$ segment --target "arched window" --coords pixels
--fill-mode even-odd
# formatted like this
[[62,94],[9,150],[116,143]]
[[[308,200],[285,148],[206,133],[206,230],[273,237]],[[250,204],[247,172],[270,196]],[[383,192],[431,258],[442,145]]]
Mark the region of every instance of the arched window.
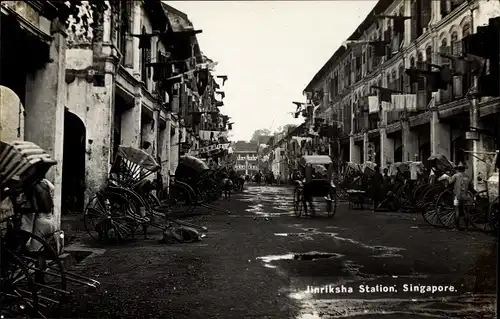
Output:
[[403,91],[404,89],[405,91],[404,83],[405,71],[404,66],[402,63],[399,67],[399,90]]
[[446,47],[447,45],[447,39],[445,38],[444,37],[441,41],[441,47]]
[[432,53],[432,47],[430,46],[429,45],[426,49],[426,60],[428,63],[432,63],[433,62]]
[[417,62],[423,62],[423,55],[421,51],[419,51],[417,55]]
[[415,67],[415,57],[412,56],[410,59],[410,67],[413,68]]
[[467,23],[462,29],[462,38],[464,38],[470,34],[470,24]]
[[458,40],[458,34],[455,30],[451,35],[450,44],[452,48],[452,54],[455,55],[461,55],[461,51],[459,46],[460,42]]

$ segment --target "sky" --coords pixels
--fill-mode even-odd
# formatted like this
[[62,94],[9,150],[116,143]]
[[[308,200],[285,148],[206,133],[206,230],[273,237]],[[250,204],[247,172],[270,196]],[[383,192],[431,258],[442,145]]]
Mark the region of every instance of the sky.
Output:
[[187,14],[196,29],[204,30],[197,37],[202,52],[208,57],[218,63],[214,73],[229,76],[222,90],[226,93],[221,112],[230,116],[234,125],[230,136],[231,140],[249,140],[256,129],[269,129],[274,132],[279,126],[290,124],[300,124],[302,120],[293,118],[292,113],[296,107],[291,101],[306,101],[302,93],[312,78],[365,18],[378,1],[365,0],[349,1],[333,0],[329,1],[164,1],[173,7]]

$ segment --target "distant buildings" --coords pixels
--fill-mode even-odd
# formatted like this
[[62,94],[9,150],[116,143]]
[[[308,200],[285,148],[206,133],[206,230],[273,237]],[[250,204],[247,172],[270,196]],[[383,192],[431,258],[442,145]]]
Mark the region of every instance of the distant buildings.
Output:
[[242,141],[238,141],[232,145],[233,151],[232,158],[235,163],[234,167],[238,174],[242,174],[252,176],[256,174],[259,171],[257,151],[257,143],[249,143]]

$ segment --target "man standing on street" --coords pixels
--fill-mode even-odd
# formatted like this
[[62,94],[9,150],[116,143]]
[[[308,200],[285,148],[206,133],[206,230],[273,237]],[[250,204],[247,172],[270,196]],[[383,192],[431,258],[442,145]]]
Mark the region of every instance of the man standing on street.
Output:
[[465,228],[467,231],[469,222],[468,215],[465,211],[466,207],[468,201],[472,200],[467,192],[472,188],[472,184],[470,179],[465,173],[465,168],[464,163],[460,162],[457,167],[457,172],[450,179],[450,184],[453,185],[453,189],[455,213],[455,221],[457,230],[460,230],[460,216],[464,216]]

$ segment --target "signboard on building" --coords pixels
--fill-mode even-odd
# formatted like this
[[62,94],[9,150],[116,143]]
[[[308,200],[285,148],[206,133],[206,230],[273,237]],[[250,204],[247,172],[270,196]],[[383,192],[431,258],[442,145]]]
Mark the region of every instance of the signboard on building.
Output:
[[479,132],[475,131],[467,131],[466,134],[466,140],[474,140],[478,141],[479,139]]
[[210,145],[199,149],[190,153],[189,155],[193,156],[197,156],[201,154],[204,154],[216,151],[226,150],[229,148],[230,144],[231,143],[226,143],[224,144],[220,144]]

